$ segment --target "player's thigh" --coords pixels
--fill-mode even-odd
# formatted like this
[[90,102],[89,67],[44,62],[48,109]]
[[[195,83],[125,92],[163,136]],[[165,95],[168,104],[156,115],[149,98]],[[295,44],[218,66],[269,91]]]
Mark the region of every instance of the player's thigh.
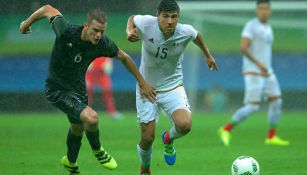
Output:
[[49,103],[53,105],[65,113],[67,113],[66,114],[68,118],[71,123],[75,123],[78,124],[83,122],[80,119],[80,115],[81,113],[87,106],[85,101],[81,101],[81,99],[72,93],[59,90],[50,91],[46,90],[46,97]]
[[[189,103],[185,90],[183,86],[181,86],[171,91],[162,93],[159,93],[157,97],[159,102],[159,103],[168,116],[172,118],[173,114],[182,115],[183,117],[188,116],[185,114],[190,114],[191,112]],[[176,114],[175,112],[176,110]]]
[[244,103],[257,102],[261,102],[263,94],[264,86],[264,78],[260,76],[249,75],[245,75],[244,78],[244,83],[245,87],[244,94]]
[[136,103],[137,115],[137,119],[138,123],[145,123],[145,124],[150,122],[151,121],[155,121],[159,119],[158,111],[158,107],[156,103],[153,103],[146,98],[142,98],[139,92],[138,88],[137,87],[136,94]]
[[102,73],[100,77],[99,82],[100,85],[104,91],[107,91],[111,89],[111,79],[109,75],[107,74]]
[[266,98],[273,97],[280,97],[281,95],[281,91],[279,83],[275,75],[273,73],[271,76],[267,78],[265,86],[264,93]]

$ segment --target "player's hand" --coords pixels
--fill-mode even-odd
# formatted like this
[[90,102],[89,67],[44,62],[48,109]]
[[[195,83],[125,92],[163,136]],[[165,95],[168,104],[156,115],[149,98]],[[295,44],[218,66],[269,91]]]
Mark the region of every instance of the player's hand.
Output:
[[269,77],[268,69],[263,65],[264,64],[259,63],[257,65],[260,70],[261,71],[263,76],[265,77]]
[[32,31],[30,26],[25,23],[25,21],[22,21],[20,25],[20,32],[23,34],[30,34]]
[[206,60],[206,62],[208,66],[211,71],[217,71],[218,70],[217,67],[215,59],[211,56],[209,56]]
[[131,42],[135,42],[139,40],[140,40],[137,28],[134,28],[130,30],[127,32],[127,39]]
[[110,58],[106,58],[108,59],[103,63],[105,64],[102,64],[102,72],[108,75],[110,75],[111,74],[113,70],[113,66],[112,61]]
[[144,99],[145,98],[149,99],[153,104],[156,100],[156,89],[150,84],[146,82],[145,83],[139,84],[141,97]]

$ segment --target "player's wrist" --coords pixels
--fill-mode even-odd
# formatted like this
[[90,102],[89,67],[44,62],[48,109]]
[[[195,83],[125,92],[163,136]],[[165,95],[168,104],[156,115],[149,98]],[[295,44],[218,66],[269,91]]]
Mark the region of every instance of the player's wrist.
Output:
[[23,22],[22,20],[21,26],[22,24],[24,28],[26,28],[30,27],[30,24],[29,20],[24,20]]

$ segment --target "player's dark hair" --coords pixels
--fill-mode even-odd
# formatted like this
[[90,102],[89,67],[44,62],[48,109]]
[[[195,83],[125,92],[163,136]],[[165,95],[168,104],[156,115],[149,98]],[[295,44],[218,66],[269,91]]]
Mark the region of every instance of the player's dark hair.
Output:
[[157,8],[158,14],[160,14],[162,12],[178,12],[179,14],[180,10],[178,3],[174,0],[162,0],[159,4]]
[[270,6],[270,0],[257,0],[257,6],[262,3],[268,3]]
[[105,23],[107,21],[107,17],[105,12],[102,10],[98,8],[96,9],[91,10],[87,13],[87,17],[86,21],[89,25],[93,20],[96,20],[101,23]]

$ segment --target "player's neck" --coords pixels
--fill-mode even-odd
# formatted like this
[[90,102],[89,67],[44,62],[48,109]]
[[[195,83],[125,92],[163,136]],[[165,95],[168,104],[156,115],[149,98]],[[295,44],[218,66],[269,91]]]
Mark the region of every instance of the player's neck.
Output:
[[265,20],[263,19],[258,18],[259,22],[263,24],[267,24],[268,23],[268,19]]
[[87,41],[86,32],[84,28],[83,28],[81,32],[81,36],[80,37],[82,41]]
[[175,33],[163,33],[164,39],[167,40]]

